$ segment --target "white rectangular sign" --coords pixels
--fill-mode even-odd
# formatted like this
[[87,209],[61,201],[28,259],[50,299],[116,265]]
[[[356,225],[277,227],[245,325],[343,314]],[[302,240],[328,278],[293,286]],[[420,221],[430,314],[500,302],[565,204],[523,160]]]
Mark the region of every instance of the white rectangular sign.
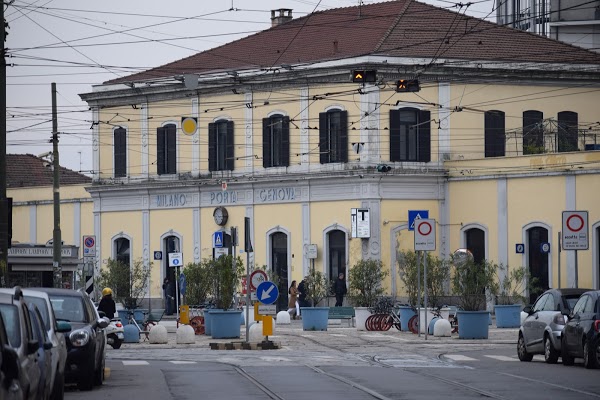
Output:
[[589,250],[588,220],[588,211],[562,211],[562,246],[563,250]]
[[351,208],[351,234],[353,238],[370,238],[370,210],[365,208]]
[[276,305],[274,304],[267,305],[263,304],[259,304],[258,309],[258,314],[263,315],[277,315]]
[[182,267],[183,265],[183,258],[182,253],[169,253],[168,255],[169,267]]
[[310,245],[305,245],[305,253],[307,258],[310,259],[316,259],[318,250],[316,244],[308,244]]
[[434,251],[436,248],[436,221],[433,219],[421,219],[419,220],[415,220],[414,241],[414,251]]

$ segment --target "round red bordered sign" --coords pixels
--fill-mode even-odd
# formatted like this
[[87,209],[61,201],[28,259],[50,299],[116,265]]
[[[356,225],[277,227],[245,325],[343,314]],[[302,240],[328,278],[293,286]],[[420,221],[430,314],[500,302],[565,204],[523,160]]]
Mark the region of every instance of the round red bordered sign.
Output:
[[266,272],[262,270],[256,270],[251,273],[250,278],[250,284],[251,290],[256,290],[257,287],[263,282],[267,281],[268,279]]
[[[584,226],[584,219],[579,215],[576,214],[569,216],[566,221],[566,225],[569,230],[573,232],[579,232]],[[578,221],[573,221],[576,220]]]
[[428,236],[432,231],[432,227],[430,223],[428,222],[421,222],[418,226],[418,231],[420,235],[424,236]]

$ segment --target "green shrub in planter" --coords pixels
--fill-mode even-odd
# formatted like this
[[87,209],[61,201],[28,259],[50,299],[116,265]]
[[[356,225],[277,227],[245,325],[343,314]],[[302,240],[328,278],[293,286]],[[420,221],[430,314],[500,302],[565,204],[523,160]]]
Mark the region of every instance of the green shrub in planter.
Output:
[[526,296],[527,293],[539,293],[540,289],[537,284],[538,282],[537,278],[533,277],[525,267],[509,268],[511,267],[500,264],[498,267],[499,276],[497,289],[496,304],[501,305],[526,304],[528,300]]
[[452,290],[454,295],[458,297],[460,305],[464,311],[481,311],[486,309],[486,301],[496,294],[498,286],[496,280],[496,274],[498,269],[498,265],[485,260],[480,263],[476,263],[470,256],[469,258],[453,263]]
[[[421,293],[418,292],[418,276],[417,253],[414,251],[403,251],[398,254],[398,269],[400,278],[404,285],[408,296],[409,304],[415,307],[422,306],[421,301],[425,285],[424,282],[424,268],[423,253],[420,258],[421,266],[420,270],[421,288]],[[425,252],[427,259],[427,285],[429,305],[433,307],[438,307],[440,300],[446,293],[445,285],[450,275],[450,263],[435,256],[428,252]]]
[[383,263],[379,260],[367,259],[369,260],[359,260],[349,271],[349,296],[355,306],[360,307],[372,307],[376,304],[378,297],[384,293],[384,289],[382,285],[383,280],[389,275],[389,271],[383,269]]
[[307,299],[314,308],[321,300],[325,298],[328,292],[329,288],[329,284],[327,279],[323,272],[319,271],[318,272],[315,268],[311,268],[308,275],[305,278],[305,283],[307,286]]
[[235,257],[235,263],[232,255],[223,255],[216,259],[207,261],[211,280],[212,292],[215,299],[215,305],[217,309],[227,310],[232,307],[234,300],[234,296],[240,286],[241,278],[244,274],[243,264],[241,258]]

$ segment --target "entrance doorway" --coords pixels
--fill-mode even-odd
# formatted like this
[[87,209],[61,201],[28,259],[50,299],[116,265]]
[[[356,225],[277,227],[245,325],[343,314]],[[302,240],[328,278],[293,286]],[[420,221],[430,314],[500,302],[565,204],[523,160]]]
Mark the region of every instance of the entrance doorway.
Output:
[[534,303],[538,295],[549,288],[549,260],[548,253],[542,252],[541,244],[548,241],[548,229],[541,227],[534,227],[527,230],[527,245],[528,252],[527,259],[529,272],[532,278],[536,278],[539,291],[533,291],[529,293],[530,303]]
[[279,296],[277,300],[277,311],[286,310],[287,312],[289,299],[288,294],[288,250],[287,246],[288,238],[287,234],[280,232],[276,232],[271,235],[271,250],[272,270],[278,278],[278,284]]
[[[169,279],[170,284],[169,288],[171,292],[167,295],[174,297],[165,299],[165,305],[165,309],[171,311],[171,312],[176,311],[176,306],[175,295],[177,274],[176,268],[172,267],[169,267],[169,253],[179,253],[181,248],[180,239],[176,236],[168,236],[163,239],[163,247],[165,250],[163,259],[163,263],[164,277]],[[168,307],[166,303],[168,300],[170,303]]]

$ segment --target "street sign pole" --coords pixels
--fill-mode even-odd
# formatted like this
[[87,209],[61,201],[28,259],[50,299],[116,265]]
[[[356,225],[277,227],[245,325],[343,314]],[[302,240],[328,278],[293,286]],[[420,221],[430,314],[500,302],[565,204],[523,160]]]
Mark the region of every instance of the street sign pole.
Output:
[[425,340],[427,340],[428,336],[428,328],[429,324],[427,322],[427,303],[428,299],[427,282],[427,256],[428,252],[424,250],[424,255],[423,259],[424,265],[424,307],[425,313],[424,317],[425,325]]
[[576,288],[578,288],[578,250],[574,250],[574,259],[575,257],[574,264],[574,275],[575,283],[574,281],[575,287]]
[[417,279],[418,283],[417,298],[417,302],[416,307],[417,307],[418,335],[420,338],[420,329],[421,331],[420,322],[420,317],[421,295],[421,287],[420,270],[421,264],[420,255],[421,251],[417,251],[417,257],[416,255],[417,265]]
[[560,290],[561,286],[561,251],[562,247],[561,240],[561,232],[558,232],[558,284],[557,286]]

